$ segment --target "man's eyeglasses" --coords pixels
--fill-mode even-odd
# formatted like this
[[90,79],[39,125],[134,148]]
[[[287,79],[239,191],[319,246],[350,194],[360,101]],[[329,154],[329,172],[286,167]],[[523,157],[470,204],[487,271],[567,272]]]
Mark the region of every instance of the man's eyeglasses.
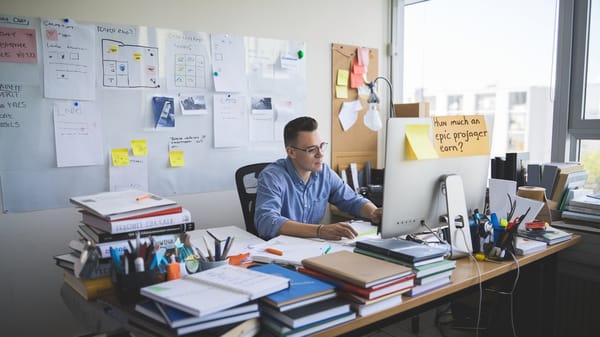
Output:
[[322,142],[320,145],[316,146],[312,146],[305,148],[300,148],[290,145],[291,148],[302,151],[306,152],[308,154],[312,155],[316,155],[319,150],[320,153],[324,153],[327,150],[328,144],[327,142]]

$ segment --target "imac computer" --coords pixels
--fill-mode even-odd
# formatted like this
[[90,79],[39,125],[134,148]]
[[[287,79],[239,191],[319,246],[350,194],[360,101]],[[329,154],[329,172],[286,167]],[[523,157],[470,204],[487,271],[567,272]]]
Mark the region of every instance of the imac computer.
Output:
[[[445,240],[451,258],[457,258],[472,253],[472,247],[469,226],[469,216],[475,209],[484,210],[490,155],[468,156],[413,160],[407,158],[407,144],[405,138],[406,126],[429,124],[430,139],[432,139],[433,118],[390,118],[387,125],[383,194],[383,213],[380,230],[382,238],[399,237],[405,235],[422,233],[443,227],[447,228]],[[491,117],[486,117],[486,130],[491,130],[493,121]]]

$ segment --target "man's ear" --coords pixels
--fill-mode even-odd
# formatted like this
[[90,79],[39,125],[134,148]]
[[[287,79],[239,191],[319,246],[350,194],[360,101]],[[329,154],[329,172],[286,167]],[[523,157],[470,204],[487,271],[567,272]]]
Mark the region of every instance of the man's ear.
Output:
[[287,155],[291,158],[295,158],[295,153],[294,149],[290,147],[286,147],[286,151]]

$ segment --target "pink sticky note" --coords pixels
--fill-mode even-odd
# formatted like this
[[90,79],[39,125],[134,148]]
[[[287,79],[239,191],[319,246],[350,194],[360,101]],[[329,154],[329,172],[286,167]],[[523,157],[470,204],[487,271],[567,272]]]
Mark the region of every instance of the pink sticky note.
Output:
[[35,34],[35,30],[33,29],[16,28],[0,27],[0,43],[3,47],[0,50],[0,62],[32,63],[37,63],[37,50]]

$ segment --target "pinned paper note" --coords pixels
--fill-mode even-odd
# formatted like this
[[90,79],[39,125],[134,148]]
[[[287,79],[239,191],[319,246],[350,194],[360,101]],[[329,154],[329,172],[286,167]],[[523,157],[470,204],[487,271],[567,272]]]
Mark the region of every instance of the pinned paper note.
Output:
[[405,158],[408,160],[417,160],[439,158],[433,146],[430,136],[428,124],[416,124],[414,125],[406,125],[405,130],[406,149]]
[[345,86],[337,85],[336,88],[336,98],[339,98],[344,99],[348,98],[348,88]]
[[363,108],[359,99],[354,101],[348,102],[344,101],[342,104],[341,110],[338,116],[341,124],[344,131],[346,131],[352,127],[355,123],[358,117],[358,112]]
[[337,76],[337,80],[336,84],[339,86],[347,86],[348,84],[349,75],[349,71],[344,69],[339,69],[338,72]]
[[170,166],[173,167],[181,167],[185,166],[184,154],[184,150],[171,150],[173,151],[169,151],[169,156]]
[[440,157],[452,157],[467,156],[486,155],[490,153],[489,136],[484,116],[482,115],[461,115],[457,116],[446,116],[432,117],[435,148]]
[[113,166],[117,167],[124,166],[128,166],[130,163],[129,154],[129,150],[126,148],[120,148],[116,149],[112,149],[111,154]]
[[134,156],[146,156],[147,154],[147,144],[146,140],[132,140],[131,143],[132,151]]

